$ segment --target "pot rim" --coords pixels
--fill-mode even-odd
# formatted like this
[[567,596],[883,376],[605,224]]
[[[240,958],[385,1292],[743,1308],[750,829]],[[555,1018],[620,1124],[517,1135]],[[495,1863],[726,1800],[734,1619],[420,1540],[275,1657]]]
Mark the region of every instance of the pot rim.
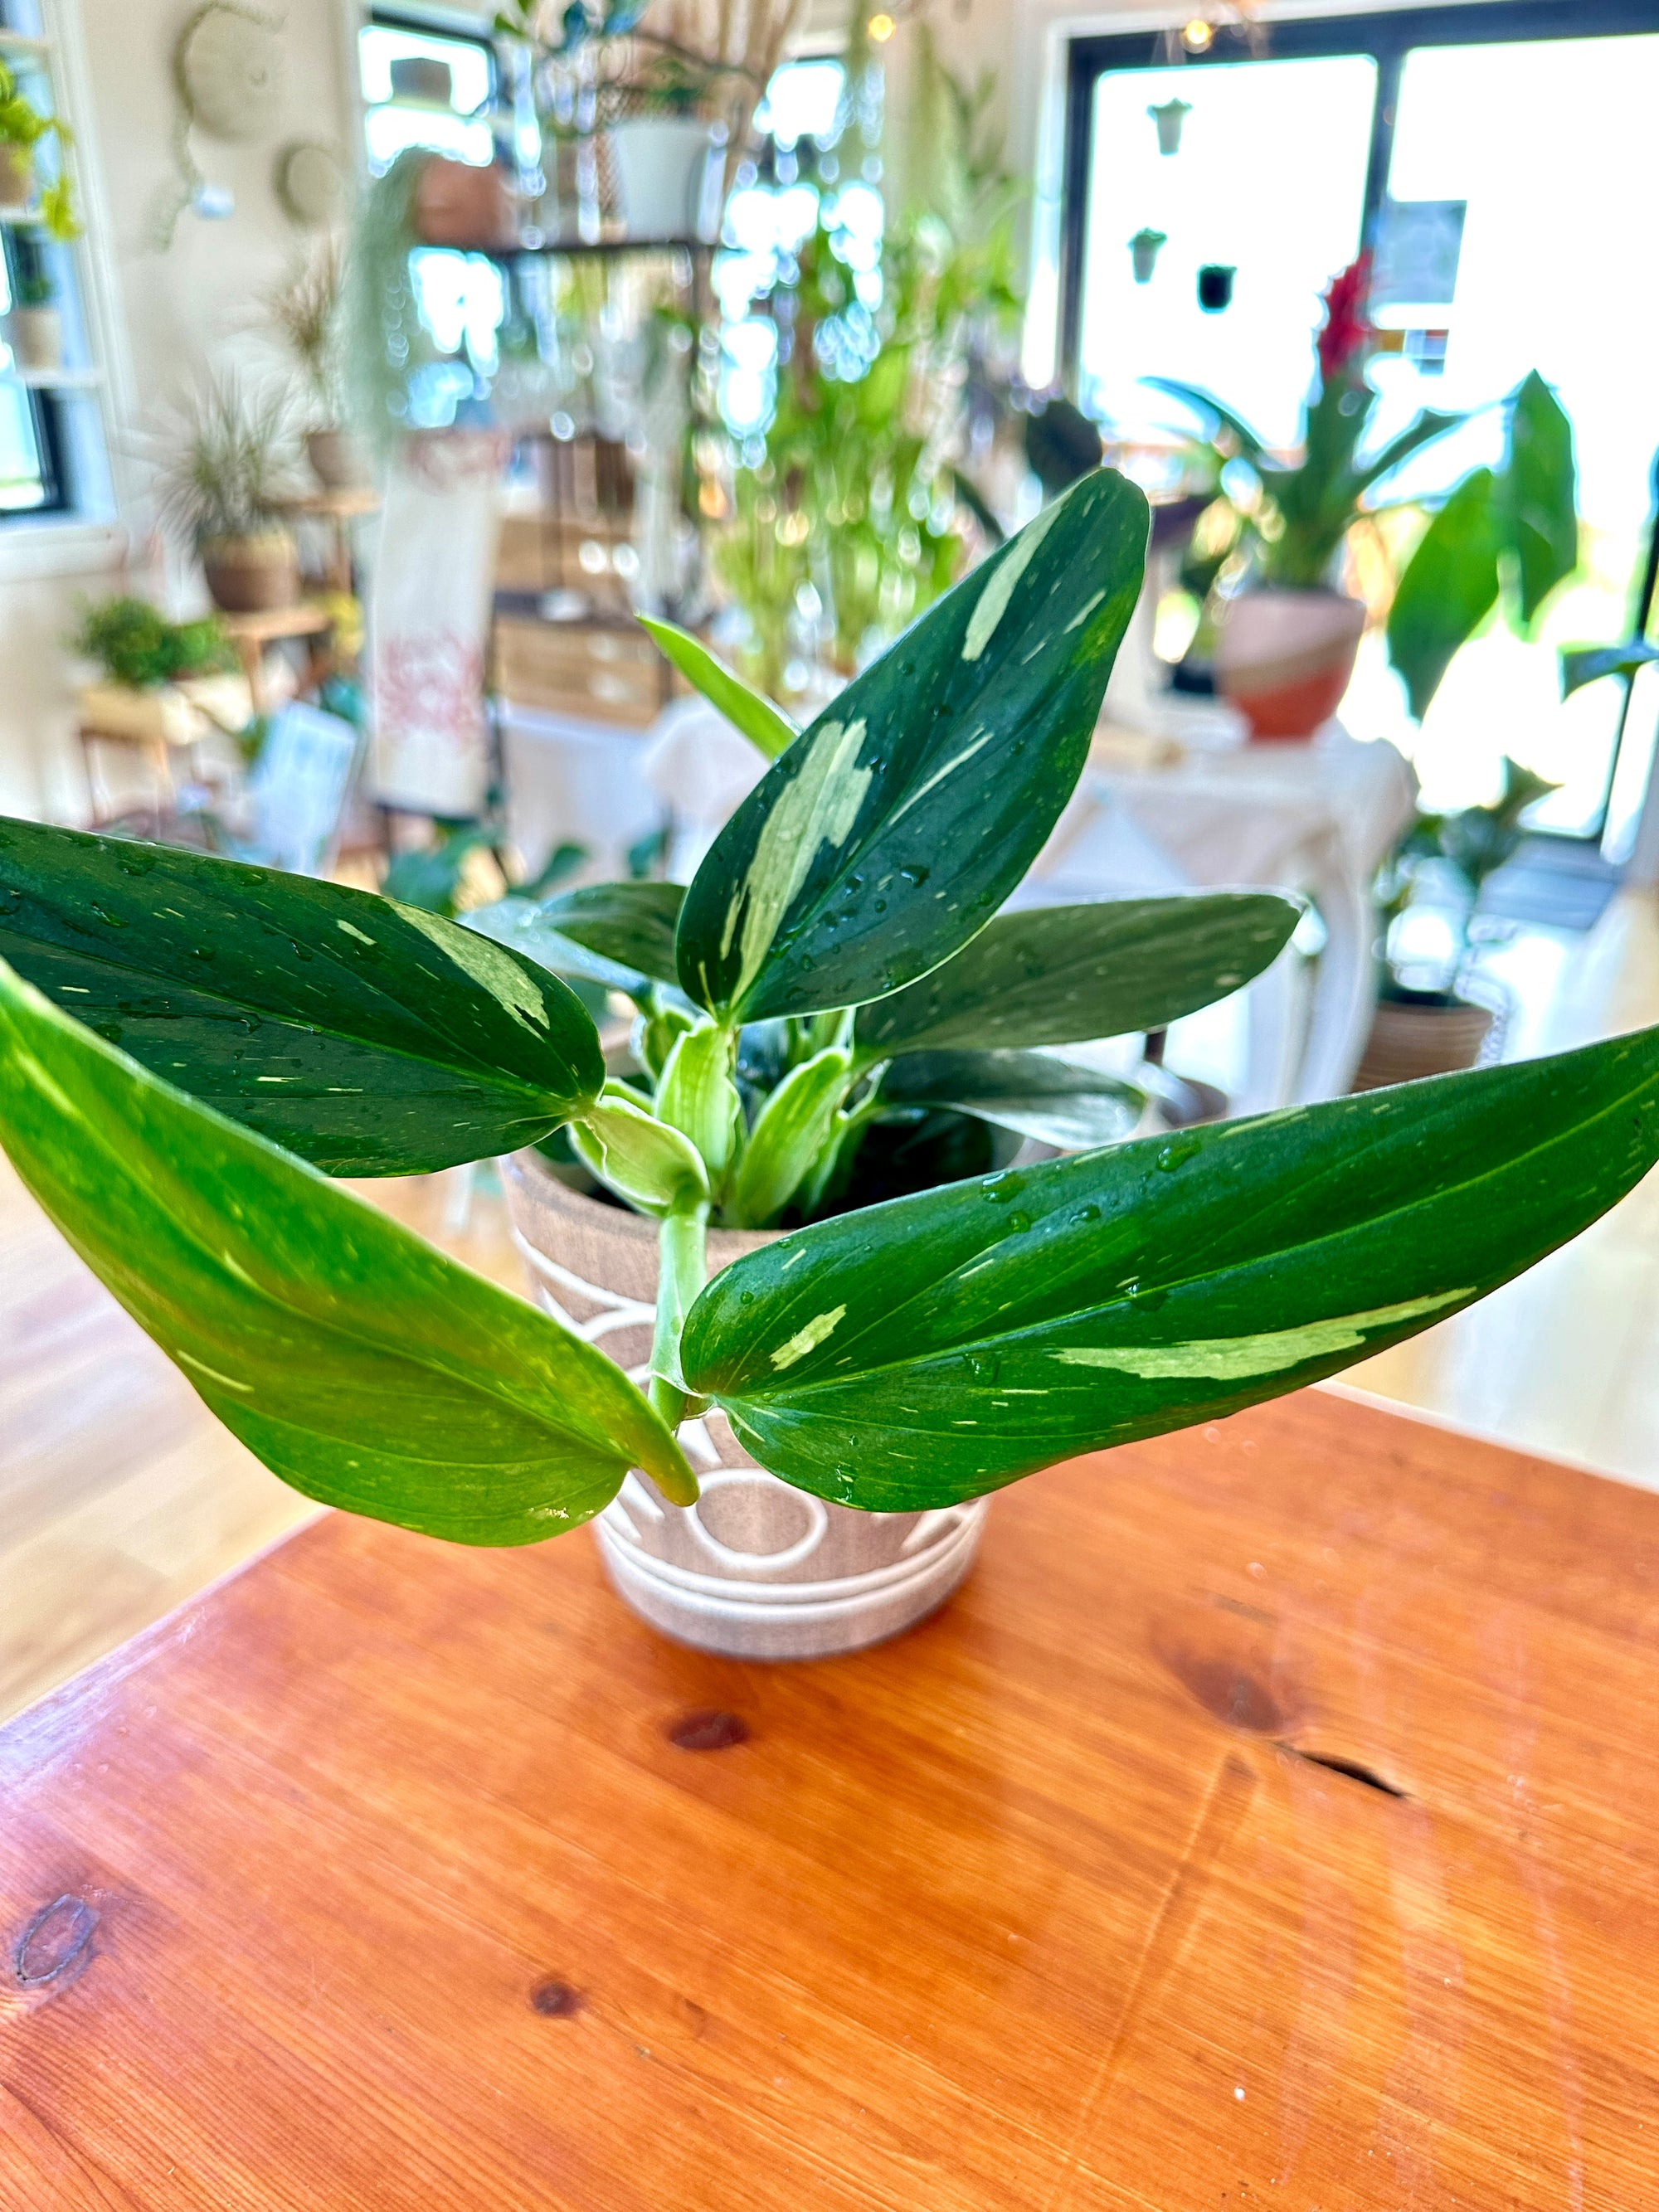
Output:
[[[635,1245],[648,1244],[654,1256],[658,1248],[658,1223],[652,1218],[580,1191],[565,1181],[537,1148],[530,1146],[506,1156],[508,1166],[534,1187],[554,1211],[562,1211]],[[710,1226],[708,1234],[710,1275],[740,1255],[772,1243],[784,1232],[775,1230],[750,1231]]]

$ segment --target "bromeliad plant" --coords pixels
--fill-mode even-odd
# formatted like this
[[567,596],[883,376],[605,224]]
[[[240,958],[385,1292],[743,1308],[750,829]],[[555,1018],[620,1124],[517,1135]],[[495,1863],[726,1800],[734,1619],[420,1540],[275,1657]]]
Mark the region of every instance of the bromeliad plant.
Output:
[[[775,757],[687,888],[617,884],[495,919],[512,945],[362,892],[21,823],[0,825],[0,1129],[21,1176],[80,1251],[231,1429],[291,1484],[331,1503],[462,1541],[522,1544],[591,1517],[637,1468],[681,1504],[698,1494],[676,1424],[712,1401],[761,1463],[805,1490],[870,1510],[921,1510],[983,1493],[1068,1454],[1204,1420],[1314,1380],[1462,1307],[1575,1233],[1632,1185],[1659,1152],[1659,1030],[1539,1061],[998,1170],[795,1225],[704,1284],[703,1240],[711,1218],[773,1222],[821,1206],[863,1116],[922,1099],[988,1112],[1053,1103],[1035,1048],[1164,1022],[1243,981],[1284,942],[1294,910],[1264,895],[1003,913],[1081,772],[1112,659],[1138,595],[1148,516],[1139,493],[1108,471],[1089,477],[950,593],[799,735],[683,642],[678,652]],[[326,1178],[428,1170],[545,1140],[560,1129],[602,1183],[661,1224],[662,1285],[649,1396],[552,1319],[470,1274]],[[596,1028],[547,960],[611,963],[644,1011],[639,1081],[608,1078]]]

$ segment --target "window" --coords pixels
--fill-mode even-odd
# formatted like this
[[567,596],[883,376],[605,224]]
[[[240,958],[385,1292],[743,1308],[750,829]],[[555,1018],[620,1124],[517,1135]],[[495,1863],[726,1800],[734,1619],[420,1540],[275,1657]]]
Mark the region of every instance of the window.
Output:
[[[1539,644],[1621,636],[1646,526],[1650,459],[1659,441],[1659,388],[1649,368],[1659,341],[1659,291],[1640,274],[1652,116],[1659,110],[1659,29],[1641,0],[1518,0],[1272,24],[1264,58],[1228,53],[1169,68],[1150,36],[1078,40],[1071,51],[1063,314],[1065,357],[1084,400],[1131,441],[1177,419],[1139,380],[1159,373],[1208,386],[1273,440],[1291,441],[1307,384],[1319,289],[1364,243],[1376,252],[1376,319],[1402,331],[1401,351],[1376,362],[1380,436],[1401,428],[1421,407],[1470,411],[1466,427],[1426,450],[1391,489],[1431,497],[1499,450],[1499,401],[1534,366],[1557,390],[1572,420],[1580,468],[1583,572],[1550,603]],[[1390,736],[1414,757],[1431,805],[1486,797],[1507,750],[1563,786],[1536,818],[1566,832],[1595,832],[1603,821],[1619,703],[1617,686],[1591,687],[1562,705],[1553,651],[1531,649],[1495,625],[1457,658],[1420,732],[1409,721],[1377,640],[1368,640],[1346,712],[1356,729]],[[1221,313],[1199,307],[1196,270],[1205,263],[1235,268],[1231,303]],[[1165,233],[1150,283],[1136,284],[1127,240],[1142,227]],[[1185,101],[1179,152],[1163,155],[1147,107]]]
[[[100,379],[91,357],[82,302],[80,249],[52,240],[38,220],[38,196],[24,207],[0,209],[0,313],[40,304],[51,309],[62,340],[57,348],[32,349],[15,325],[10,341],[0,345],[0,526],[70,511],[108,507],[110,490],[98,389]],[[37,115],[57,116],[64,109],[49,27],[38,0],[0,0],[0,59]],[[58,142],[50,134],[34,148],[34,176],[48,185],[60,173]]]
[[414,21],[378,14],[359,33],[359,75],[366,109],[364,127],[369,166],[373,174],[383,173],[399,153],[416,145],[483,167],[494,159],[492,115],[497,85],[496,58],[488,40],[439,31]]

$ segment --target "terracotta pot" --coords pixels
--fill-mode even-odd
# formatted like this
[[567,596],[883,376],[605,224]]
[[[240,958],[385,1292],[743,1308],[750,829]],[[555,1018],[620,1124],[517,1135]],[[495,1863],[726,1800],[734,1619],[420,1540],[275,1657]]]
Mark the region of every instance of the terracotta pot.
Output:
[[224,611],[243,613],[264,611],[295,605],[299,596],[298,556],[294,540],[287,532],[273,531],[252,536],[219,538],[204,541],[200,552],[207,586],[216,606]]
[[[866,1514],[820,1500],[769,1475],[737,1443],[723,1415],[714,1411],[681,1432],[704,1493],[696,1508],[673,1508],[637,1474],[593,1524],[606,1568],[623,1598],[649,1623],[681,1641],[732,1656],[757,1660],[808,1659],[852,1650],[897,1634],[936,1609],[958,1586],[973,1559],[988,1503],[983,1500],[927,1513]],[[642,1381],[649,1358],[658,1268],[656,1224],[572,1188],[532,1149],[501,1162],[513,1229],[543,1307]],[[713,1231],[708,1245],[711,1273],[771,1239],[757,1233]]]
[[1306,739],[1334,714],[1351,679],[1365,616],[1364,603],[1334,592],[1266,587],[1245,592],[1230,603],[1219,634],[1214,663],[1218,687],[1244,714],[1256,739]]
[[27,149],[14,145],[0,145],[0,207],[13,209],[27,205],[33,197],[35,181],[33,161]]
[[1492,1009],[1454,998],[1438,1000],[1426,995],[1416,1000],[1384,999],[1378,1003],[1365,1049],[1351,1088],[1358,1092],[1475,1066],[1496,1018]]
[[306,440],[308,461],[321,486],[329,490],[353,490],[365,488],[370,478],[368,456],[363,443],[351,432],[336,428],[309,432]]
[[0,320],[0,330],[19,369],[45,372],[55,371],[63,366],[63,325],[61,311],[54,306],[42,305],[11,308]]
[[517,242],[517,228],[506,182],[498,170],[435,157],[423,166],[415,195],[412,224],[418,241],[428,246],[488,252],[510,246]]

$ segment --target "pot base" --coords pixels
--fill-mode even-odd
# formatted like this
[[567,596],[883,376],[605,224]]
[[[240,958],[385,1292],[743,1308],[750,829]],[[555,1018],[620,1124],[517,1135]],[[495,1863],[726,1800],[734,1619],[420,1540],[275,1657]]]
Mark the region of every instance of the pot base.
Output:
[[[630,1476],[621,1494],[592,1524],[604,1563],[618,1595],[650,1625],[678,1642],[721,1656],[752,1661],[811,1660],[850,1652],[899,1635],[942,1606],[963,1580],[975,1556],[988,1499],[921,1516],[897,1559],[859,1573],[829,1573],[817,1581],[775,1579],[780,1559],[799,1571],[817,1547],[834,1547],[830,1516],[848,1513],[781,1483],[761,1469],[727,1468],[702,1476],[705,1495],[696,1508],[668,1507],[640,1478]],[[749,1492],[758,1516],[771,1521],[780,1510],[802,1523],[801,1536],[784,1552],[745,1552],[709,1528],[711,1499],[724,1509]],[[890,1516],[848,1516],[856,1523]]]

